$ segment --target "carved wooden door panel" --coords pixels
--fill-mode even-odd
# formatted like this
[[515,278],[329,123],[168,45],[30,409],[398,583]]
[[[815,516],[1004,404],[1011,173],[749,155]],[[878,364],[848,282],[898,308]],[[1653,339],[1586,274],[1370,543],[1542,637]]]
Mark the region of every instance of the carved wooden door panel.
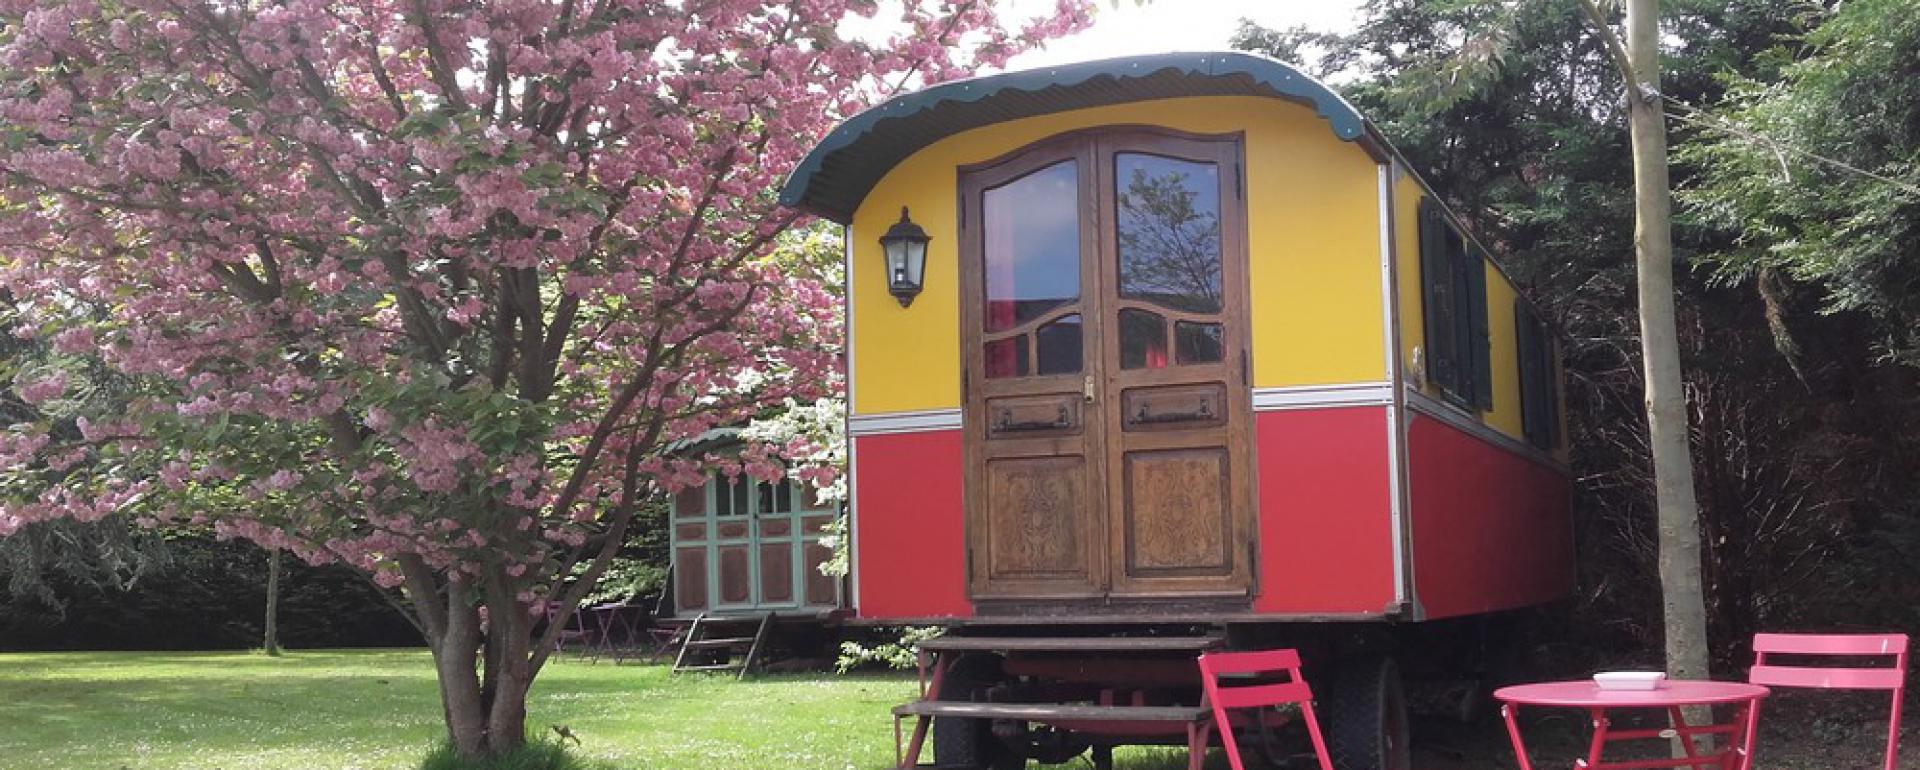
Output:
[[1090,146],[1039,147],[1003,161],[962,170],[963,340],[967,400],[963,421],[967,436],[968,560],[972,595],[982,599],[1068,599],[1097,597],[1105,592],[1107,551],[1102,423],[1097,405],[1099,332],[1085,321],[1097,311],[1097,236],[1085,202],[1092,198]]
[[1110,532],[1112,596],[1246,596],[1252,588],[1255,543],[1249,475],[1250,404],[1247,379],[1244,221],[1238,139],[1132,134],[1102,137],[1099,152],[1103,218],[1111,224],[1100,229],[1101,275],[1099,326],[1106,328],[1101,356],[1105,413],[1108,496],[1112,500]]

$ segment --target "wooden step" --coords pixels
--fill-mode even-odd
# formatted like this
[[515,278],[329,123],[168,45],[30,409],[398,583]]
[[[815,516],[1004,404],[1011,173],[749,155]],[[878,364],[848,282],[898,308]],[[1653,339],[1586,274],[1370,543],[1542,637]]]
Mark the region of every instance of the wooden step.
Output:
[[1112,637],[991,637],[941,636],[919,642],[920,649],[931,652],[957,651],[1008,652],[1199,652],[1224,646],[1224,638],[1217,636]]
[[707,648],[733,646],[752,643],[755,637],[731,637],[729,638],[704,639],[688,642],[688,646],[698,648]]
[[744,669],[742,665],[734,663],[726,664],[704,665],[691,665],[678,667],[675,671],[735,671]]
[[989,703],[954,701],[915,701],[893,708],[895,716],[931,716],[999,719],[1019,719],[1035,721],[1129,721],[1152,722],[1192,722],[1207,718],[1212,712],[1209,708],[1197,706],[1127,706],[1079,705],[1044,703]]

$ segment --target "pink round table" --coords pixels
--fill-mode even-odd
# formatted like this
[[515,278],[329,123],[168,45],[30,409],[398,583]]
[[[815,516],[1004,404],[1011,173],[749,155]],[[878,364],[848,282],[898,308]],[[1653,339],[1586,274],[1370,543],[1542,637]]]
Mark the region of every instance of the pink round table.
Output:
[[[1656,690],[1601,690],[1591,679],[1510,686],[1496,691],[1521,770],[1533,770],[1516,718],[1520,706],[1578,708],[1589,710],[1595,731],[1587,758],[1576,763],[1576,767],[1594,770],[1631,770],[1686,767],[1751,770],[1754,732],[1761,699],[1770,694],[1767,688],[1753,684],[1672,679]],[[1684,735],[1685,757],[1608,762],[1601,757],[1608,742],[1671,738]],[[1668,729],[1613,730],[1609,713],[1615,709],[1664,709],[1671,723]],[[1685,720],[1683,706],[1737,705],[1740,709],[1732,721],[1722,724],[1692,725]],[[1691,738],[1701,735],[1725,736],[1720,749],[1701,753]]]

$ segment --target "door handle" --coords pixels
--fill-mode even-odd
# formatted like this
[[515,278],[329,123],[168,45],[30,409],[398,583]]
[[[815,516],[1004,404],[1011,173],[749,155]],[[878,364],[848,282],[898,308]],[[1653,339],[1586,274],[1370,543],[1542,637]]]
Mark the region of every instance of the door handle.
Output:
[[1193,411],[1181,413],[1150,413],[1150,404],[1142,403],[1132,422],[1136,424],[1151,424],[1172,423],[1194,421],[1210,421],[1216,419],[1207,399],[1199,399],[1198,408]]
[[1071,416],[1067,407],[1063,405],[1058,408],[1057,420],[1051,422],[1041,421],[1014,421],[1011,410],[1002,409],[995,427],[996,431],[1004,433],[1029,431],[1056,430],[1072,427]]
[[1096,399],[1096,393],[1095,380],[1093,376],[1089,374],[1084,377],[1083,392],[1083,398],[1086,403],[1093,403]]

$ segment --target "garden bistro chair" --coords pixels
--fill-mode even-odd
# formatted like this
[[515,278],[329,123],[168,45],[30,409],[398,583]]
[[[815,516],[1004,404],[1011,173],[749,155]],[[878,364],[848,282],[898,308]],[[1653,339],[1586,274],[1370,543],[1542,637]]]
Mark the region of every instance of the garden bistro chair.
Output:
[[[1304,720],[1321,770],[1333,770],[1329,755],[1312,703],[1312,692],[1302,676],[1299,654],[1292,648],[1260,651],[1205,653],[1198,658],[1206,698],[1213,711],[1213,716],[1232,770],[1245,770],[1239,751],[1228,712],[1234,709],[1261,709],[1284,704],[1297,704]],[[1248,677],[1256,678],[1256,683],[1223,686],[1222,677],[1233,677],[1228,682]],[[1281,671],[1287,675],[1287,681],[1277,683],[1265,681]],[[1256,711],[1257,717],[1264,727],[1265,711]]]
[[[1753,645],[1757,658],[1748,678],[1751,683],[1772,687],[1890,691],[1892,703],[1884,770],[1895,770],[1907,667],[1909,638],[1904,634],[1845,634],[1839,635],[1762,633],[1755,636]],[[1797,665],[1781,665],[1773,655],[1807,656],[1892,657],[1892,667],[1820,667]]]
[[[570,646],[575,649],[575,656],[591,658],[597,654],[596,646],[584,615],[586,608],[582,607],[576,610],[568,619],[558,638],[555,648],[555,654],[565,654]],[[543,612],[545,621],[549,626],[559,620],[560,608],[559,603],[550,601],[545,604]]]

